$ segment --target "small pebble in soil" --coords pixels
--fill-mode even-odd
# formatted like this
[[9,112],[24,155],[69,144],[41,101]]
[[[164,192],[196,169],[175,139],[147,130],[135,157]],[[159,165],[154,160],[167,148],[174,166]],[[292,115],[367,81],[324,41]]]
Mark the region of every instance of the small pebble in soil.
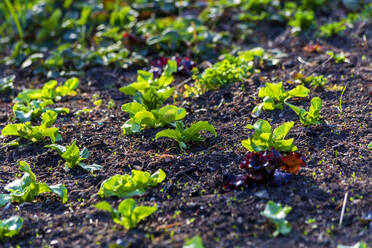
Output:
[[262,190],[264,191],[259,191],[254,194],[256,196],[261,199],[269,199],[269,195],[266,190]]

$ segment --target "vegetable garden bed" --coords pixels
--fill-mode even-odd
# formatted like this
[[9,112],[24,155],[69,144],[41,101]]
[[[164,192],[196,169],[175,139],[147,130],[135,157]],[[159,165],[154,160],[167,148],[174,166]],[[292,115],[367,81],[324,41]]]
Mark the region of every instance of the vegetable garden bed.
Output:
[[[23,50],[14,58],[15,48],[10,42],[22,40],[14,22],[2,31],[9,39],[0,42],[10,50],[0,49],[0,126],[2,132],[0,152],[0,247],[181,247],[202,242],[204,247],[334,247],[340,245],[372,245],[371,207],[372,203],[372,151],[368,146],[372,141],[371,126],[372,104],[372,6],[367,4],[353,9],[337,0],[337,10],[330,17],[345,16],[349,13],[370,13],[365,17],[347,22],[344,33],[317,27],[326,23],[332,6],[326,5],[319,9],[310,4],[323,1],[298,1],[305,11],[314,11],[316,19],[302,23],[293,11],[291,20],[279,21],[274,18],[290,6],[260,3],[263,9],[237,5],[225,6],[203,0],[181,7],[154,7],[152,14],[157,23],[148,22],[148,9],[143,5],[107,7],[112,1],[103,1],[96,9],[78,1],[68,6],[57,6],[65,18],[68,11],[79,10],[74,29],[68,30],[78,34],[88,27],[87,35],[65,43],[74,45],[67,53],[82,52],[80,56],[53,53],[64,58],[63,66],[53,62],[48,50],[39,49],[40,54],[30,59],[31,44],[44,44],[48,38],[60,38],[68,23],[48,36],[47,22],[43,23],[44,33],[36,33],[33,24],[23,31]],[[97,60],[89,60],[89,51],[77,51],[76,44],[84,41],[87,48],[108,47],[96,40],[111,38],[112,51],[95,54]],[[164,17],[184,17],[190,15],[200,21],[174,20],[173,33],[164,34],[161,22],[169,23]],[[206,33],[218,36],[207,45],[187,32],[180,34],[184,25],[194,27],[196,36]],[[17,215],[24,220],[14,219],[22,229],[14,233],[3,231],[1,221]],[[119,10],[128,11],[124,20],[103,16]],[[97,26],[102,21],[111,33],[103,35]],[[22,179],[31,185],[27,192],[16,179]],[[115,53],[117,60],[109,63],[95,63],[100,59],[107,62]],[[241,19],[231,18],[239,12]],[[230,32],[228,43],[224,31]],[[92,24],[94,18],[102,18]],[[36,15],[43,21],[46,17]]]

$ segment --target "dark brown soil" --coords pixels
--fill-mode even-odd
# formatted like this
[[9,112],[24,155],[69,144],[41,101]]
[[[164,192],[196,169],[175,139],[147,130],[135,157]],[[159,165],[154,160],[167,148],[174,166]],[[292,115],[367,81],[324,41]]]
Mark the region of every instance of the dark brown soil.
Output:
[[[266,69],[246,82],[233,84],[227,88],[211,92],[195,99],[177,99],[176,105],[185,107],[188,112],[186,123],[205,119],[214,125],[219,135],[215,138],[208,136],[207,141],[199,146],[193,146],[184,154],[180,154],[176,144],[166,139],[154,140],[157,130],[145,130],[141,135],[126,137],[121,134],[121,126],[129,116],[120,110],[121,105],[132,100],[118,91],[119,87],[131,82],[136,78],[136,70],[119,70],[112,68],[93,68],[87,71],[87,78],[81,80],[78,96],[66,98],[58,102],[58,106],[69,107],[72,113],[85,107],[94,108],[91,95],[98,93],[105,103],[91,113],[83,114],[79,117],[73,114],[58,119],[56,126],[60,128],[64,141],[60,144],[69,145],[75,138],[79,145],[87,147],[91,153],[88,162],[102,164],[104,168],[93,176],[81,170],[65,171],[60,158],[55,151],[44,148],[42,143],[14,148],[0,148],[0,192],[4,193],[3,187],[19,175],[17,161],[24,160],[33,165],[33,170],[39,180],[51,184],[64,183],[68,189],[69,199],[65,205],[52,195],[42,195],[33,203],[14,204],[0,211],[1,218],[17,214],[25,218],[24,226],[19,235],[2,243],[2,247],[106,247],[114,243],[127,247],[181,247],[185,238],[200,235],[207,247],[334,247],[338,244],[353,244],[361,239],[372,245],[372,229],[359,219],[372,210],[371,151],[366,147],[372,140],[371,126],[372,50],[371,26],[364,26],[357,36],[350,33],[346,38],[317,41],[328,49],[345,51],[351,63],[339,64],[327,60],[328,56],[324,53],[306,53],[301,49],[310,42],[304,38],[291,38],[289,32],[284,30],[271,42],[262,42],[261,46],[268,48],[277,48],[288,54],[277,68]],[[318,127],[304,128],[290,109],[280,111],[266,112],[262,118],[269,120],[276,126],[286,121],[296,121],[295,125],[290,134],[296,141],[300,153],[304,155],[307,164],[289,184],[279,187],[264,185],[248,188],[243,191],[224,191],[221,183],[224,172],[238,172],[240,163],[246,151],[239,143],[251,134],[244,126],[256,122],[250,114],[257,101],[258,87],[269,81],[275,82],[282,81],[290,87],[289,83],[302,68],[304,74],[325,74],[330,83],[347,87],[342,100],[343,112],[339,118],[340,91],[312,91],[310,97],[318,96],[323,99],[324,106],[322,112],[324,124]],[[158,204],[158,210],[135,229],[127,231],[112,221],[110,215],[95,209],[95,204],[101,200],[96,194],[102,181],[115,174],[129,173],[132,168],[153,172],[160,168],[166,172],[167,178],[161,186],[148,190],[145,196],[137,199],[144,205]],[[272,237],[273,228],[260,213],[269,199],[292,206],[292,210],[287,218],[292,226],[292,232],[286,236]],[[0,70],[0,76],[16,73],[17,77],[15,82],[17,90],[31,86],[40,87],[46,80],[32,77],[30,71],[18,71],[3,66]],[[0,101],[0,129],[10,122],[12,114],[12,101],[4,96]],[[342,225],[338,225],[343,199],[347,191],[349,196]],[[110,97],[115,100],[116,108],[110,110],[105,107]],[[116,207],[121,200],[112,198],[107,200]],[[308,99],[297,103],[308,107]],[[315,223],[307,224],[307,219],[315,219]],[[184,78],[178,77],[176,82],[181,82]],[[264,41],[274,37],[262,37]]]

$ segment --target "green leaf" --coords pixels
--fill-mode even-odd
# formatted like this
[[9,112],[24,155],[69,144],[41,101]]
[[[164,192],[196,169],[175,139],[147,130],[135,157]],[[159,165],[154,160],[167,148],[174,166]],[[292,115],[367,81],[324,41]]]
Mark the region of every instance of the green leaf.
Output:
[[53,144],[49,144],[51,145],[46,145],[43,147],[48,148],[49,148],[57,150],[58,154],[61,155],[66,152],[66,147],[62,146],[63,145]]
[[275,140],[274,143],[274,148],[279,151],[289,152],[298,150],[296,149],[298,148],[294,145],[293,144],[294,139],[292,137],[291,139],[283,140]]
[[[59,129],[55,127],[47,128],[40,126],[40,134],[45,137],[49,137],[51,139],[52,143],[56,143],[54,142],[59,141],[62,139],[59,133],[58,132]],[[36,132],[34,136],[37,137],[37,133]],[[37,142],[38,139],[39,138],[35,138]],[[34,140],[33,142],[35,142]]]
[[311,105],[309,109],[308,116],[311,118],[315,119],[319,119],[320,112],[322,107],[322,102],[321,98],[317,97],[314,97],[311,101]]
[[5,126],[2,130],[1,135],[4,136],[17,136],[21,135],[19,133],[19,128],[23,125],[21,124],[9,124]]
[[260,88],[259,92],[258,97],[261,98],[269,97],[276,100],[277,101],[281,101],[285,99],[287,95],[287,94],[284,90],[282,83],[283,82],[280,82],[276,84],[272,83],[266,83],[265,87],[261,88]]
[[155,186],[165,180],[166,176],[166,174],[162,169],[158,169],[158,171],[157,171],[151,175],[151,178],[150,182],[151,186]]
[[76,140],[74,140],[71,146],[66,146],[66,152],[61,155],[61,157],[65,159],[66,163],[67,164],[69,168],[73,168],[81,161],[85,159],[81,157],[80,156],[80,152],[78,147],[76,144]]
[[261,215],[267,218],[275,225],[276,229],[276,230],[273,235],[276,236],[279,234],[287,235],[286,234],[290,233],[291,229],[291,226],[285,218],[292,208],[288,206],[283,207],[282,208],[280,204],[276,204],[276,203],[270,200],[266,205],[264,211],[261,212]]
[[18,163],[20,166],[19,168],[21,171],[26,173],[29,174],[32,180],[33,181],[35,182],[36,181],[36,177],[34,173],[31,170],[30,166],[27,162],[23,161],[19,161]]
[[180,133],[175,130],[170,129],[166,129],[161,131],[156,134],[155,139],[161,138],[162,137],[166,137],[171,138],[177,141],[181,140],[181,138]]
[[246,148],[248,151],[252,152],[256,151],[255,150],[252,145],[251,139],[248,139],[241,141],[242,146]]
[[12,198],[10,194],[0,194],[0,208],[4,207],[6,205],[13,200],[12,199]]
[[81,157],[85,159],[87,159],[89,157],[89,153],[88,149],[84,147],[82,151],[80,151],[80,157]]
[[259,152],[269,150],[272,148],[274,148],[279,151],[294,151],[298,148],[293,145],[293,139],[284,140],[285,137],[290,130],[294,124],[294,122],[288,122],[283,124],[277,128],[272,133],[271,125],[265,120],[259,119],[261,120],[256,121],[254,125],[247,125],[247,129],[254,129],[254,133],[252,137],[242,141],[242,145],[247,149],[252,152]]
[[96,207],[96,209],[109,212],[112,213],[113,213],[113,210],[110,204],[106,201],[102,201],[98,203],[97,203],[95,207]]
[[156,117],[159,122],[164,125],[167,124],[172,123],[175,121],[183,119],[186,115],[187,113],[185,109],[184,108],[180,108],[173,105],[167,105],[163,107],[156,111],[153,111],[154,114],[156,114]]
[[155,127],[156,120],[155,117],[152,112],[148,111],[142,111],[137,113],[136,113],[133,119],[134,119],[134,121],[142,126],[142,125],[151,127]]
[[177,72],[177,62],[174,60],[169,60],[165,69],[164,74],[166,75],[170,75],[176,72]]
[[216,138],[217,136],[217,134],[213,125],[210,124],[206,121],[200,121],[196,123],[191,125],[190,127],[185,130],[184,135],[187,139],[186,141],[190,140],[193,141],[199,141],[198,137],[200,132],[204,131],[208,131],[212,133]]
[[101,202],[96,205],[97,209],[110,212],[115,223],[122,225],[126,229],[131,229],[136,227],[138,223],[157,210],[156,203],[153,207],[141,206],[137,207],[135,199],[126,199],[121,202],[118,207],[118,210],[112,209],[109,203],[105,202]]
[[134,210],[136,207],[136,201],[134,199],[130,198],[122,201],[121,202],[118,206],[118,211],[122,216],[129,217],[133,214]]
[[41,115],[42,121],[42,125],[44,125],[46,127],[50,127],[54,124],[56,120],[58,115],[57,112],[51,110],[47,110],[46,112]]
[[122,105],[121,110],[122,108],[122,111],[129,113],[130,117],[133,117],[136,113],[144,111],[147,111],[145,107],[141,104],[136,102],[132,102],[130,103],[129,103]]
[[135,133],[139,133],[140,132],[142,128],[139,122],[138,124],[134,119],[129,119],[122,125],[123,135],[127,135],[125,136],[131,135]]
[[372,142],[370,142],[368,146],[368,149],[372,149]]
[[97,194],[101,197],[108,197],[112,196],[123,197],[131,197],[137,195],[141,195],[145,193],[145,189],[150,187],[155,186],[164,180],[166,176],[164,172],[160,168],[157,172],[152,175],[150,173],[136,170],[132,170],[131,175],[127,174],[123,175],[115,175],[106,180],[102,183],[98,193]]
[[79,79],[75,77],[68,79],[63,85],[56,88],[56,94],[59,96],[63,96],[61,97],[68,95],[73,96],[77,94],[78,93],[74,90],[79,86]]
[[66,203],[68,198],[67,189],[65,186],[66,185],[60,184],[56,184],[58,185],[49,186],[49,187],[51,191],[51,192],[56,194],[62,199],[62,203]]
[[134,221],[135,225],[137,225],[140,221],[144,220],[144,219],[152,214],[157,211],[157,206],[156,204],[152,207],[146,206],[142,206],[136,207],[133,211],[134,218],[133,217],[131,218],[135,220]]
[[125,94],[125,95],[129,95],[132,96],[136,94],[137,90],[136,88],[131,85],[123,87],[122,87],[118,90],[121,92]]
[[184,244],[183,247],[184,248],[204,248],[202,240],[199,236],[196,236],[190,239],[186,239]]
[[[258,105],[258,109],[259,108],[261,107],[263,109],[261,110],[267,110],[282,109],[282,103],[276,103],[274,99],[270,96],[266,96],[263,100],[262,107],[261,106],[261,105],[262,104]],[[259,111],[261,111],[260,109]]]
[[273,138],[279,140],[284,139],[292,127],[293,127],[294,123],[295,122],[286,122],[275,129],[273,133]]
[[288,94],[292,97],[307,97],[309,95],[310,91],[309,89],[302,85],[299,85],[293,89],[289,91],[288,90]]
[[320,113],[322,105],[322,100],[318,97],[314,97],[311,101],[311,105],[309,109],[309,112],[307,112],[303,109],[294,105],[287,103],[285,104],[288,105],[299,117],[301,122],[304,126],[315,125],[320,124],[321,120]]
[[257,132],[262,133],[271,133],[272,131],[271,126],[268,121],[261,119],[257,121],[256,121],[254,125],[248,125],[245,127],[249,129],[253,129]]
[[88,172],[92,172],[97,171],[102,169],[102,166],[97,164],[88,164],[90,165],[83,163],[79,163],[79,166],[85,170],[90,171]]
[[285,104],[289,106],[289,107],[301,118],[299,119],[304,118],[305,114],[306,114],[306,110],[303,109],[287,102]]
[[17,216],[13,216],[9,218],[4,220],[0,220],[0,241],[4,239],[5,238],[10,238],[18,234],[20,231],[23,225],[24,221],[21,217]]

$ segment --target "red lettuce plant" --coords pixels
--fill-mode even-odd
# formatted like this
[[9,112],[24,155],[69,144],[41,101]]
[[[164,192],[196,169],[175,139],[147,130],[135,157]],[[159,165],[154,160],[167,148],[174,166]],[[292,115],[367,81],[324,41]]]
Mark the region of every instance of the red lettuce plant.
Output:
[[248,186],[263,183],[270,183],[276,185],[281,185],[289,182],[291,175],[297,173],[300,169],[306,165],[300,154],[296,152],[291,152],[284,154],[282,154],[274,149],[270,151],[260,152],[248,152],[239,167],[245,171],[245,173],[236,175],[228,174],[224,174],[223,186],[227,189],[238,189],[247,185]]

